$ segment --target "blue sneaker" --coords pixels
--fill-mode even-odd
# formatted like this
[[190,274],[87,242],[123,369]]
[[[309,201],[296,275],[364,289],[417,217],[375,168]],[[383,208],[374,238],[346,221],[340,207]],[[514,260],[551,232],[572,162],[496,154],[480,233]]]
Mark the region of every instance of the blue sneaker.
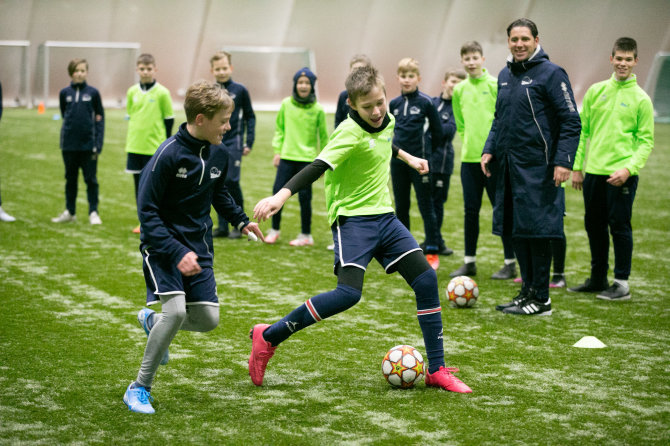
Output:
[[151,405],[153,398],[147,390],[143,387],[130,388],[133,384],[132,382],[128,387],[124,395],[123,400],[128,407],[130,411],[139,413],[152,414],[156,412]]
[[[148,338],[151,329],[149,328],[148,323],[149,317],[153,314],[155,314],[155,311],[147,308],[144,308],[139,311],[137,316],[138,322],[145,332]],[[169,361],[169,350],[166,351],[160,363],[162,365],[166,365]]]

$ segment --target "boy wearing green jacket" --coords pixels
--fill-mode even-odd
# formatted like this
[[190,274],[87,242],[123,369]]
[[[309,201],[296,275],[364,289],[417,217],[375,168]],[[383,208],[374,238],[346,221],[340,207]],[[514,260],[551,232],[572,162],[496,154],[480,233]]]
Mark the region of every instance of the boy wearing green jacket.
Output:
[[[282,102],[276,120],[275,132],[272,144],[275,153],[273,163],[277,170],[273,191],[275,193],[282,189],[288,180],[312,162],[316,156],[328,143],[328,135],[325,112],[322,106],[317,102],[315,94],[315,84],[317,77],[309,68],[305,67],[296,72],[293,79],[294,83],[292,96],[285,98]],[[290,246],[310,246],[314,244],[313,238],[311,234],[311,207],[312,191],[311,184],[298,191],[301,214],[301,233],[293,240],[289,242]],[[272,216],[272,227],[265,238],[266,243],[273,244],[278,240],[280,234],[281,210]]]
[[[654,145],[653,105],[649,97],[638,85],[633,70],[638,61],[636,40],[623,36],[615,41],[610,59],[614,72],[610,79],[592,85],[587,91],[583,101],[581,137],[574,164],[572,182],[574,189],[583,190],[585,209],[585,227],[589,240],[591,255],[591,276],[581,285],[568,290],[576,292],[597,292],[597,298],[608,300],[628,300],[631,296],[628,281],[631,268],[633,245],[631,219],[639,172],[644,165]],[[609,236],[608,229],[612,236],[615,257],[614,282],[610,287],[607,278],[608,270]],[[585,160],[588,142],[588,159]]]
[[[486,191],[491,203],[495,203],[496,181],[496,168],[492,169],[493,177],[487,178],[481,170],[480,162],[483,148],[489,134],[494,116],[497,94],[497,80],[482,66],[485,60],[481,45],[475,41],[465,42],[461,49],[461,62],[468,75],[467,79],[454,87],[452,102],[454,119],[462,142],[461,153],[461,180],[463,192],[464,210],[464,264],[451,273],[451,277],[476,275],[476,255],[479,232],[479,215],[482,203],[483,192]],[[502,236],[504,255],[504,265],[500,270],[492,275],[492,279],[512,279],[516,277],[516,266],[514,252],[510,236]]]

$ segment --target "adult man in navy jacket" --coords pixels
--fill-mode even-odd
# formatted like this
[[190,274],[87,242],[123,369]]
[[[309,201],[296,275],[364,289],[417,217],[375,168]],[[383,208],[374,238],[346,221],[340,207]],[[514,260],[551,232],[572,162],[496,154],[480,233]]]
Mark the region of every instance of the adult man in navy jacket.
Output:
[[565,205],[561,184],[569,178],[579,141],[581,126],[568,76],[562,68],[552,63],[539,44],[537,27],[531,20],[523,18],[512,22],[507,29],[510,58],[498,77],[498,93],[495,116],[483,153],[481,165],[488,177],[489,164],[496,162],[504,173],[498,178],[496,198],[493,214],[493,234],[512,234],[515,253],[520,266],[523,285],[520,293],[511,302],[495,307],[507,314],[536,315],[550,315],[549,281],[551,258],[550,239],[562,237]]

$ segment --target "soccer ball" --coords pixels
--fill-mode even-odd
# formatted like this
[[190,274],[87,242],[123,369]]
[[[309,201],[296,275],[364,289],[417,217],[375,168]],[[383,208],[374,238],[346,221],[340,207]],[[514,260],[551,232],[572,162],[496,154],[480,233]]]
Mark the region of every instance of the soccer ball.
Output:
[[477,301],[479,294],[478,286],[474,280],[466,276],[459,276],[452,279],[447,286],[446,293],[449,300],[453,306],[460,307],[472,307]]
[[392,386],[398,388],[410,388],[424,377],[424,362],[421,353],[413,347],[406,345],[398,345],[389,350],[384,357],[382,363],[382,371],[388,383]]

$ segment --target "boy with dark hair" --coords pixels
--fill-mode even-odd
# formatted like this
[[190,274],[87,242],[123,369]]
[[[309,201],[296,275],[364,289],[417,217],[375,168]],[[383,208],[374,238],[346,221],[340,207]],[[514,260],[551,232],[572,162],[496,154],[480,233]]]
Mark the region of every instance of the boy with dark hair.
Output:
[[201,81],[190,86],[186,93],[184,105],[187,121],[181,125],[176,135],[162,143],[141,175],[138,198],[138,213],[142,228],[140,249],[143,256],[143,268],[147,292],[147,306],[161,302],[162,312],[158,314],[145,307],[138,314],[138,321],[148,336],[146,347],[137,379],[129,385],[123,399],[131,411],[142,413],[154,413],[150,391],[159,364],[167,362],[168,347],[178,330],[205,332],[213,330],[219,323],[219,305],[212,266],[213,261],[212,224],[209,212],[212,206],[245,234],[251,232],[263,239],[257,223],[251,222],[227,191],[225,184],[228,159],[227,153],[220,146],[223,134],[230,129],[229,120],[234,108],[233,100],[218,84]]
[[[442,91],[440,95],[432,99],[440,118],[443,139],[436,150],[434,151],[430,160],[430,173],[432,193],[432,199],[436,220],[437,227],[441,230],[444,214],[444,207],[448,197],[451,176],[453,172],[454,162],[454,150],[452,141],[456,131],[456,124],[453,116],[452,99],[454,87],[466,78],[466,73],[462,70],[448,70],[445,74],[442,84]],[[439,253],[443,255],[449,255],[454,252],[445,244],[445,249]],[[431,146],[430,133],[426,133],[426,146]]]
[[[339,94],[334,120],[334,128],[336,129],[342,121],[346,120],[350,108],[347,102],[348,94],[346,89]],[[365,66],[372,66],[372,61],[366,54],[356,54],[351,59],[349,65],[349,72],[351,72],[357,68]]]
[[[460,173],[463,193],[464,213],[464,264],[451,273],[451,277],[464,275],[475,276],[477,272],[476,263],[476,256],[479,231],[479,215],[481,208],[484,189],[492,205],[495,201],[497,169],[492,168],[492,177],[488,178],[482,173],[480,165],[482,153],[494,116],[497,93],[497,80],[483,66],[485,59],[481,45],[475,41],[469,41],[462,45],[460,52],[461,62],[468,75],[468,79],[454,88],[453,101],[454,117],[462,143],[461,150],[461,166]],[[516,265],[512,243],[509,236],[503,234],[502,239],[504,255],[504,266],[490,277],[493,279],[513,279],[516,275]]]
[[[156,65],[155,58],[150,54],[144,53],[138,57],[136,67],[140,82],[130,87],[127,93],[127,101],[126,108],[129,119],[126,146],[127,157],[126,172],[133,174],[136,201],[138,194],[139,182],[141,171],[155,152],[157,147],[167,138],[171,137],[174,120],[174,115],[170,93],[167,88],[155,81]],[[140,225],[133,229],[134,233],[140,233]]]
[[[631,221],[633,204],[638,184],[639,172],[644,166],[654,144],[654,124],[653,105],[648,95],[639,87],[633,70],[638,61],[636,40],[623,37],[616,40],[609,59],[614,71],[610,79],[594,84],[587,90],[583,101],[581,138],[575,160],[572,184],[575,189],[583,190],[585,213],[584,221],[591,253],[591,275],[582,285],[569,289],[575,292],[598,292],[597,298],[614,301],[628,300],[631,296],[628,281],[631,269],[633,246],[633,237]],[[614,246],[614,282],[610,287],[608,281],[609,232]]]
[[[211,71],[218,83],[227,90],[235,105],[235,111],[231,116],[230,122],[231,130],[225,133],[222,143],[229,153],[229,171],[226,177],[228,190],[235,202],[244,209],[243,196],[240,183],[242,157],[247,155],[251,152],[255,139],[255,114],[253,110],[249,93],[245,86],[232,80],[231,77],[233,69],[231,54],[224,51],[218,51],[211,57],[210,62]],[[222,216],[218,214],[219,226],[213,233],[215,237],[241,238],[240,232],[236,227],[229,231],[228,223]]]
[[493,214],[493,233],[497,235],[510,235],[521,271],[522,289],[510,302],[495,307],[506,314],[547,316],[553,314],[549,292],[551,257],[551,240],[564,237],[563,217],[565,209],[565,195],[561,185],[569,178],[578,144],[581,126],[568,76],[564,69],[552,62],[540,46],[536,26],[531,20],[523,18],[511,23],[507,29],[510,54],[505,68],[498,75],[498,94],[493,123],[481,157],[481,169],[487,177],[491,177],[491,165],[499,170]]
[[[399,148],[415,156],[428,160],[437,149],[442,139],[440,119],[430,97],[418,90],[420,79],[419,63],[413,58],[405,58],[399,61],[397,72],[402,94],[390,102],[389,109],[395,117],[396,123],[393,144]],[[429,172],[419,173],[398,159],[392,159],[391,164],[391,174],[397,218],[410,230],[410,196],[413,185],[415,191],[418,207],[424,222],[425,241],[424,250],[427,259],[433,269],[438,269],[440,263],[438,253],[448,255],[448,251],[438,227],[432,201],[430,177]],[[427,148],[425,134],[429,130],[431,134],[431,146]]]
[[325,173],[325,185],[326,201],[335,247],[334,271],[337,276],[337,286],[334,290],[314,296],[273,325],[257,324],[251,329],[252,349],[249,360],[249,371],[253,384],[262,385],[266,366],[279,344],[298,331],[317,322],[346,310],[356,304],[361,298],[365,272],[370,261],[374,258],[390,273],[398,271],[415,292],[418,318],[423,335],[428,361],[426,385],[461,393],[470,393],[471,389],[452,374],[458,370],[444,367],[443,331],[437,276],[422,254],[419,246],[406,227],[395,217],[388,187],[390,158],[396,157],[424,175],[429,170],[427,161],[413,156],[391,144],[394,121],[387,113],[386,98],[383,80],[374,67],[362,67],[351,72],[346,81],[350,110],[349,117],[338,126],[329,143],[312,163],[295,176],[276,195],[261,200],[254,209],[254,217],[262,221],[275,214],[293,194]]
[[60,91],[59,98],[61,115],[63,119],[60,142],[65,169],[65,183],[66,208],[64,212],[57,217],[50,219],[55,223],[61,223],[75,221],[79,169],[81,169],[87,188],[87,196],[89,207],[89,222],[93,225],[103,224],[98,213],[99,187],[97,180],[97,161],[102,149],[104,134],[104,112],[100,95],[97,89],[87,84],[88,64],[85,59],[73,59],[68,66],[68,73],[72,80],[70,85]]

